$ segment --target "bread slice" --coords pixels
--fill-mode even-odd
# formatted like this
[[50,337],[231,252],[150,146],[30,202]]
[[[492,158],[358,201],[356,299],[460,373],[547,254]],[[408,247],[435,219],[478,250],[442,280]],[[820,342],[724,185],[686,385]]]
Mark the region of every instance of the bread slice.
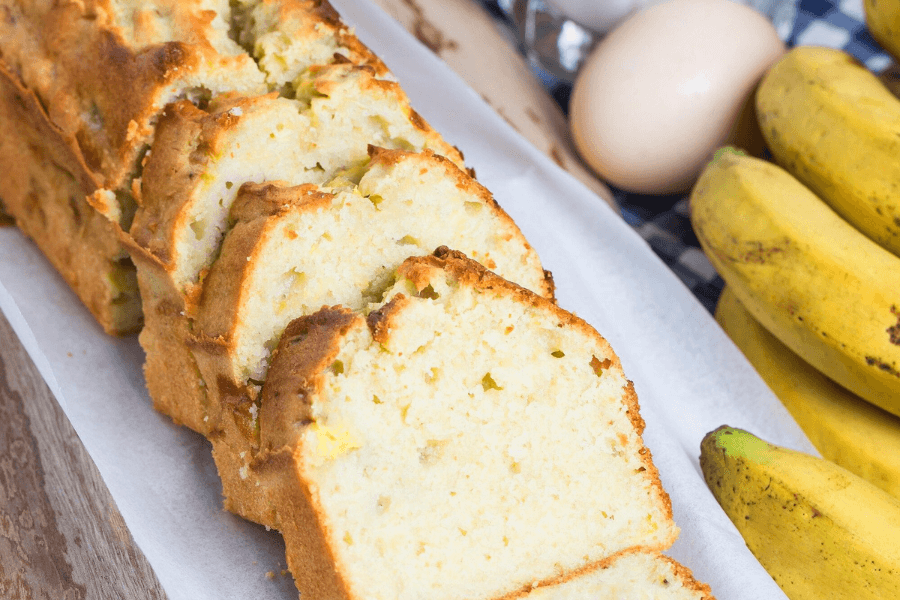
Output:
[[[145,326],[140,339],[146,353],[145,376],[156,408],[204,435],[208,432],[207,413],[197,410],[208,391],[193,378],[188,384],[171,379],[171,373],[196,371],[192,358],[184,346],[201,287],[200,282],[217,255],[227,227],[229,210],[242,183],[253,181],[282,180],[293,184],[325,182],[341,172],[351,172],[368,160],[368,145],[435,150],[462,166],[462,156],[415,113],[401,89],[393,82],[379,79],[374,68],[343,63],[309,68],[293,83],[295,99],[272,95],[257,97],[222,97],[205,112],[186,102],[173,105],[159,123],[156,143],[144,170],[142,208],[137,212],[130,234],[138,247],[134,253],[145,303]],[[195,400],[184,401],[186,394]]]
[[336,61],[369,66],[381,77],[390,77],[389,71],[379,58],[363,45],[327,0],[236,0],[231,7],[238,41],[256,60],[270,88],[288,95],[293,82],[310,66],[328,64]]
[[372,68],[343,63],[312,67],[293,83],[292,99],[271,95],[257,97],[225,96],[216,99],[205,112],[184,101],[169,108],[159,124],[156,145],[146,164],[142,180],[142,204],[131,229],[132,238],[158,259],[170,273],[175,287],[189,295],[203,272],[212,263],[227,227],[228,211],[242,183],[281,180],[293,184],[326,182],[342,171],[356,167],[368,160],[367,146],[435,151],[462,165],[462,157],[417,115],[396,83],[380,79]]
[[690,570],[669,557],[654,553],[639,553],[629,552],[617,556],[601,567],[558,584],[537,588],[523,596],[523,600],[585,600],[589,599],[666,600],[715,600],[709,586],[696,580]]
[[[231,500],[245,496],[239,489],[245,482],[239,475],[258,445],[254,424],[259,386],[265,378],[270,353],[288,322],[296,316],[312,313],[324,305],[339,304],[359,312],[378,300],[391,283],[396,267],[411,254],[429,254],[436,246],[453,244],[505,276],[552,298],[552,284],[535,254],[511,219],[498,207],[486,190],[451,162],[432,153],[415,154],[396,150],[373,149],[372,157],[356,186],[341,177],[339,187],[287,186],[279,184],[245,185],[231,212],[236,223],[226,237],[219,256],[204,282],[202,298],[193,325],[193,352],[208,395],[203,418],[216,430],[208,432],[223,484],[227,508],[247,518],[271,525],[260,514]],[[180,401],[189,408],[193,400],[182,395]],[[158,353],[171,352],[171,347],[147,350]],[[186,409],[182,406],[168,409],[168,413]]]
[[275,524],[284,535],[289,566],[304,598],[455,599],[500,598],[563,580],[627,550],[663,550],[676,536],[670,504],[641,436],[643,425],[634,391],[609,344],[586,323],[547,300],[501,278],[457,252],[443,248],[432,256],[411,258],[400,266],[395,284],[368,317],[338,306],[293,321],[282,336],[264,386],[259,414],[261,450],[243,473],[254,484],[256,497],[265,499]]

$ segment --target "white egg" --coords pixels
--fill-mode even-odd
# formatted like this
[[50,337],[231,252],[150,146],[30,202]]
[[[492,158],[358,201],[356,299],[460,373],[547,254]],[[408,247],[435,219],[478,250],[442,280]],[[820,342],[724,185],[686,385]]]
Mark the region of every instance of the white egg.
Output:
[[764,72],[786,51],[772,24],[755,10],[728,0],[671,0],[637,13],[611,32],[592,53],[583,66],[573,90],[569,111],[575,144],[587,163],[602,177],[617,186],[635,192],[660,195],[688,190],[717,147],[733,141],[740,124],[753,120],[752,103],[747,104]]

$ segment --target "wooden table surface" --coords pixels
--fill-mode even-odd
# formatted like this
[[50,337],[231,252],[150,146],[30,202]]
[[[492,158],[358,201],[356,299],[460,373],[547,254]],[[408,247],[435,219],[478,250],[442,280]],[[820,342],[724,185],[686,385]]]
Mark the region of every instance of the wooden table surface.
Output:
[[95,466],[59,405],[4,316],[0,312],[0,598],[5,600],[58,599],[62,600],[163,599],[167,598],[143,554],[136,546]]

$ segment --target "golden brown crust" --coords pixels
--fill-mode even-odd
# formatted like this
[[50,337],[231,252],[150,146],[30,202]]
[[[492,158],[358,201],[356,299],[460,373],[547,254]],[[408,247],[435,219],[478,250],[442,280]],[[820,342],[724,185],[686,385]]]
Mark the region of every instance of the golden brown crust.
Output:
[[[138,211],[130,231],[135,242],[155,256],[165,265],[171,261],[173,241],[172,230],[179,210],[184,201],[184,193],[206,161],[206,157],[196,151],[204,134],[203,120],[207,114],[186,100],[167,106],[157,125],[155,146],[145,163],[142,179],[142,209]],[[184,148],[194,148],[190,152]]]
[[141,327],[141,307],[134,280],[134,268],[118,241],[116,228],[87,204],[87,196],[96,189],[96,181],[82,159],[73,140],[51,122],[38,99],[0,61],[0,164],[4,165],[0,178],[0,193],[6,210],[23,232],[34,240],[48,259],[108,333],[121,335],[134,332]]
[[293,320],[286,328],[273,355],[270,368],[261,395],[260,423],[261,447],[271,450],[294,445],[301,430],[311,423],[310,415],[311,397],[315,395],[322,381],[323,373],[334,361],[340,350],[340,341],[354,324],[362,324],[362,316],[350,310],[339,306],[324,307],[316,313]]
[[697,580],[690,569],[670,557],[661,554],[659,558],[670,564],[684,587],[693,590],[699,594],[702,594],[702,600],[716,600],[712,593],[711,587],[707,584]]
[[556,304],[555,291],[555,282],[552,275],[551,271],[544,269],[544,280],[547,292],[541,295],[545,297],[551,299]]
[[414,257],[404,262],[398,270],[398,275],[409,279],[419,292],[428,285],[428,273],[431,268],[441,269],[449,273],[461,283],[485,290],[502,290],[512,296],[517,301],[543,309],[551,310],[558,320],[560,327],[572,326],[593,331],[593,328],[581,319],[557,306],[554,301],[545,296],[522,287],[497,275],[478,262],[468,258],[464,253],[441,245],[431,256]]
[[278,523],[285,540],[287,564],[303,596],[324,600],[352,600],[337,566],[335,557],[328,541],[329,536],[325,525],[319,517],[321,509],[313,498],[300,461],[291,448],[282,448],[273,452],[263,451],[252,467],[255,474],[263,483],[261,487],[266,488],[276,506]]
[[305,206],[312,210],[329,204],[334,198],[333,194],[322,192],[315,184],[304,184],[293,186],[284,182],[274,182],[270,181],[261,184],[253,183],[246,183],[241,186],[237,197],[229,213],[230,219],[234,222],[249,222],[256,219],[274,216],[292,209]]
[[0,51],[13,69],[48,108],[51,120],[76,141],[87,165],[109,190],[124,188],[135,171],[141,150],[152,138],[155,117],[174,91],[200,76],[209,65],[218,65],[220,69],[251,72],[257,69],[247,55],[226,56],[216,53],[208,40],[213,34],[203,16],[194,14],[190,5],[178,15],[185,21],[177,30],[182,40],[143,44],[115,20],[117,16],[102,2],[39,2],[20,10],[11,24],[9,19],[0,22],[0,47]]
[[389,73],[388,68],[370,49],[363,44],[343,21],[340,15],[328,0],[263,0],[263,3],[273,3],[278,5],[279,19],[283,31],[289,36],[296,37],[303,32],[313,31],[320,32],[324,29],[331,31],[337,40],[337,45],[345,50],[347,54],[337,54],[333,57],[334,63],[347,62],[371,67],[381,78]]
[[690,570],[673,559],[660,553],[658,549],[649,549],[638,547],[633,547],[616,553],[597,562],[555,579],[541,582],[532,587],[528,587],[504,596],[496,600],[509,600],[527,598],[532,589],[563,584],[596,571],[613,567],[617,561],[633,555],[648,554],[659,560],[668,563],[672,568],[681,585],[702,595],[701,600],[716,600],[712,594],[711,589],[707,584],[697,581]]
[[374,340],[380,344],[384,344],[388,342],[392,325],[392,318],[397,312],[410,303],[410,299],[402,293],[396,295],[389,301],[377,310],[371,312],[367,318],[367,324],[372,334]]
[[213,423],[209,418],[215,414],[211,410],[207,387],[199,376],[199,368],[186,341],[191,338],[190,323],[185,314],[186,309],[183,295],[172,286],[166,267],[152,254],[137,244],[127,235],[123,234],[121,238],[137,267],[138,284],[144,303],[145,326],[141,332],[139,340],[145,351],[144,376],[155,409],[171,418],[176,422],[204,435],[209,435]]
[[[638,436],[641,447],[639,452],[643,468],[654,482],[654,490],[657,494],[658,502],[663,506],[666,517],[671,521],[673,517],[671,498],[662,486],[658,470],[653,462],[651,451],[644,444],[642,436],[645,427],[645,423],[640,413],[638,399],[632,382],[628,381],[625,391],[624,401],[627,406],[627,415],[634,426]],[[669,544],[673,543],[675,539],[671,539]]]

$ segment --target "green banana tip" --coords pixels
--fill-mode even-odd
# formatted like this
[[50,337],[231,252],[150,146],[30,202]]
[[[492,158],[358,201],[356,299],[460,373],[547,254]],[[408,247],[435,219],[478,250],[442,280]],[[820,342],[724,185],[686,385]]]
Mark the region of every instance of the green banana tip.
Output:
[[716,162],[722,158],[729,155],[734,156],[738,156],[745,157],[749,155],[747,153],[733,146],[725,146],[716,150],[713,156],[712,162]]
[[724,425],[707,434],[701,443],[701,455],[710,453],[717,449],[723,451],[727,456],[744,458],[760,463],[769,462],[776,447],[751,433],[745,430]]

